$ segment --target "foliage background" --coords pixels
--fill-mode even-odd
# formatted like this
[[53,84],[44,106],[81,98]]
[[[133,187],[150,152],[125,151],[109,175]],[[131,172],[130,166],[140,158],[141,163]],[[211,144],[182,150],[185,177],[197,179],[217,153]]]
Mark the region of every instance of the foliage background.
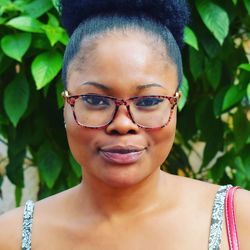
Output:
[[[185,30],[185,38],[186,46],[183,51],[185,79],[182,86],[183,97],[179,107],[179,117],[176,141],[171,154],[162,168],[173,173],[222,184],[229,183],[250,189],[250,66],[247,56],[250,45],[250,0],[191,0],[192,22]],[[5,173],[16,187],[16,204],[19,205],[24,184],[24,161],[28,159],[31,167],[37,166],[39,172],[40,180],[39,199],[43,198],[76,185],[81,179],[81,173],[80,168],[71,155],[68,148],[63,122],[62,109],[63,104],[60,94],[63,89],[60,76],[63,53],[68,40],[67,34],[60,25],[56,0],[0,0],[0,141],[8,146],[8,164],[5,172],[0,174],[0,187]],[[202,153],[199,166],[194,166],[189,157],[191,153],[196,151],[196,144],[202,142],[205,147]]]

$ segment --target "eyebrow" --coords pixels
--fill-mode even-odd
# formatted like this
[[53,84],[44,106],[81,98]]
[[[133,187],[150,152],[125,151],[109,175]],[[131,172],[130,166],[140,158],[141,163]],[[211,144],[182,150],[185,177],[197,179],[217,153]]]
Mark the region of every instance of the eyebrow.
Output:
[[[85,82],[81,84],[85,86],[88,85],[89,85],[93,86],[102,90],[110,90],[112,89],[103,84],[95,82]],[[141,90],[144,89],[153,87],[157,87],[164,88],[161,84],[155,83],[151,83],[149,84],[145,84],[137,86],[137,89]]]
[[90,85],[100,89],[103,90],[110,90],[110,88],[105,85],[101,84],[102,83],[92,82],[86,82],[81,84],[85,86],[88,85]]
[[164,88],[161,84],[153,83],[149,84],[146,84],[138,86],[136,87],[141,90],[142,89],[144,89],[152,87],[157,87]]

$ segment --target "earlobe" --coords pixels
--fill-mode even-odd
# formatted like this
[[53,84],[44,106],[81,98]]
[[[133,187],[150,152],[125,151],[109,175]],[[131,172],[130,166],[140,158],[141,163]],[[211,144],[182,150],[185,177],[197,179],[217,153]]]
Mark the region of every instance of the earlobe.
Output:
[[181,99],[182,95],[182,91],[180,90],[176,92],[175,95],[175,96],[178,100]]

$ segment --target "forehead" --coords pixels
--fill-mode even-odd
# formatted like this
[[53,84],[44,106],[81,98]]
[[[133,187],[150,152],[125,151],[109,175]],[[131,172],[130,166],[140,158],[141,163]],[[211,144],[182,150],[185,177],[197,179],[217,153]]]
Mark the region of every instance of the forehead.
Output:
[[[124,93],[125,92],[134,88],[139,85],[145,84],[158,83],[162,85],[171,92],[174,92],[178,84],[178,79],[176,67],[167,56],[166,50],[162,43],[156,40],[154,42],[141,34],[127,35],[123,34],[117,35],[107,35],[98,40],[94,49],[90,52],[83,49],[79,53],[85,53],[89,54],[88,57],[79,55],[69,68],[68,81],[68,88],[73,91],[81,88],[82,83],[91,81],[94,82],[102,83],[113,89]],[[83,56],[86,60],[82,60]]]

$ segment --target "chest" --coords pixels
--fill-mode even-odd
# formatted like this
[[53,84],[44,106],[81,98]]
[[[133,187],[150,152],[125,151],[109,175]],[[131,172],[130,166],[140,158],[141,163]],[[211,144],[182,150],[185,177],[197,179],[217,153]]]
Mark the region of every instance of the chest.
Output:
[[[154,220],[136,221],[131,221],[127,223],[116,223],[111,225],[105,223],[101,225],[89,225],[80,229],[78,228],[51,227],[49,231],[44,228],[36,228],[33,233],[32,240],[32,250],[38,250],[43,249],[52,250],[59,249],[64,250],[68,249],[77,250],[126,250],[130,249],[139,250],[164,250],[168,249],[173,250],[208,250],[208,244],[210,221],[191,216],[188,218],[177,218],[172,215],[171,219],[165,217],[155,218]],[[225,231],[223,226],[222,246],[220,250],[228,250]]]

